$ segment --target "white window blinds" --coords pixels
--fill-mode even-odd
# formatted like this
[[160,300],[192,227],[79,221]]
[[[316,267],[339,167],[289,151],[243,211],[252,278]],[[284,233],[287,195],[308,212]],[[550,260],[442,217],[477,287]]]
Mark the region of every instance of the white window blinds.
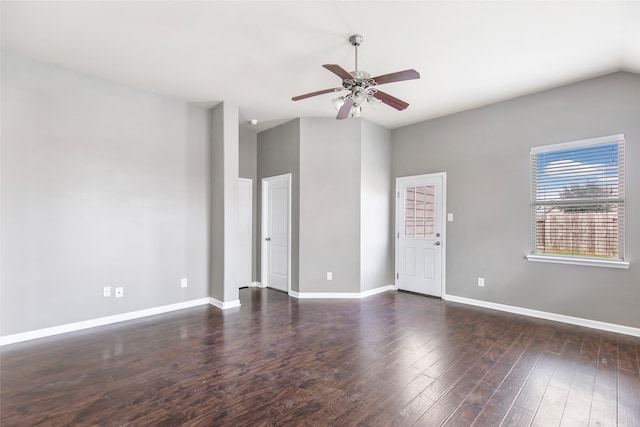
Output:
[[604,258],[622,260],[624,256],[624,135],[611,136],[548,146],[531,148],[531,184],[532,240],[533,254]]

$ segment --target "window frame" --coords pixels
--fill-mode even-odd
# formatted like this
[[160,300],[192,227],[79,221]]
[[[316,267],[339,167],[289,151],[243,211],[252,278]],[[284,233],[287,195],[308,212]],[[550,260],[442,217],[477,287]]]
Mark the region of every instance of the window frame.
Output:
[[[564,264],[594,266],[627,269],[630,263],[625,260],[624,247],[624,226],[625,214],[624,210],[625,198],[624,182],[625,178],[624,151],[625,141],[624,134],[617,134],[603,137],[532,147],[530,151],[530,214],[531,252],[525,256],[528,261]],[[572,149],[618,143],[619,145],[618,162],[618,173],[623,184],[618,199],[618,203],[622,204],[622,230],[618,229],[619,236],[618,253],[618,258],[606,258],[585,256],[536,253],[537,225],[535,207],[541,204],[541,200],[537,199],[537,191],[535,186],[537,178],[537,172],[534,168],[534,158],[541,153],[548,153]]]

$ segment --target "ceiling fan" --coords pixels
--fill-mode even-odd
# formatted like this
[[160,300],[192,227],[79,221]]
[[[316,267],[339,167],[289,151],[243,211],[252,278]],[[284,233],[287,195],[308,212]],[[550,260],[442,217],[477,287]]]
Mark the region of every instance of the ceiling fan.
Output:
[[323,94],[348,90],[348,94],[332,100],[332,102],[338,111],[336,119],[340,120],[349,117],[359,117],[361,113],[361,106],[366,102],[374,108],[382,102],[400,111],[406,109],[409,104],[384,92],[378,90],[377,86],[389,83],[420,78],[419,72],[412,69],[373,77],[366,71],[358,70],[358,59],[357,50],[363,41],[363,35],[353,35],[348,39],[355,48],[355,71],[348,72],[336,64],[326,64],[322,66],[332,72],[342,79],[342,87],[331,88],[293,97],[292,101],[296,101]]

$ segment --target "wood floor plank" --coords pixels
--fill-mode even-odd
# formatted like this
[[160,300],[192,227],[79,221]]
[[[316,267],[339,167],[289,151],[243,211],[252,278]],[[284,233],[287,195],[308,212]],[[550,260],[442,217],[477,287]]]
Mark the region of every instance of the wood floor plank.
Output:
[[548,386],[543,396],[538,409],[531,425],[537,427],[559,426],[561,422],[565,406],[568,396],[568,391],[551,386]]
[[443,424],[443,427],[470,427],[472,423],[472,421],[467,418],[464,417],[455,413]]
[[617,344],[612,344],[611,340],[605,338],[601,338],[600,350],[597,357],[597,364],[593,395],[590,414],[589,425],[594,426],[617,425],[617,406],[610,403],[617,400],[618,385],[617,355]]
[[618,387],[619,393],[617,401],[618,403],[618,424],[622,426],[627,426],[640,427],[640,379],[638,375],[622,368],[618,374]]
[[474,420],[483,409],[487,403],[496,391],[496,387],[493,386],[484,382],[480,382],[465,399],[461,405],[456,409],[455,414],[459,415],[464,418],[471,420]]
[[444,425],[448,426],[551,425],[573,426],[602,425],[639,426],[640,412],[640,338],[620,335],[483,309],[402,292],[387,292],[359,300],[297,300],[271,289],[240,289],[241,307],[229,313],[203,306],[42,339],[0,347],[0,425],[5,426],[119,425],[250,426],[377,426]]
[[535,339],[527,348],[520,358],[515,364],[509,373],[506,380],[518,386],[523,386],[529,377],[537,363],[544,348],[544,343]]
[[412,400],[399,412],[399,416],[406,420],[406,424],[412,425],[430,408],[435,404],[435,401],[427,396],[425,392],[421,393]]
[[[527,427],[531,425],[534,416],[534,412],[520,407],[514,404],[510,409],[501,423],[501,427]],[[544,427],[549,427],[554,424],[548,424]]]
[[556,353],[562,353],[567,342],[570,333],[568,328],[557,328],[554,332],[550,340],[546,349],[548,351]]
[[499,426],[511,407],[520,392],[520,387],[510,382],[504,381],[485,405],[479,415],[474,420],[472,425],[477,427],[490,426]]
[[[327,423],[331,420],[339,419],[341,417],[351,408],[356,408],[365,404],[361,401],[360,401],[352,396],[339,392],[333,398],[331,401],[328,397],[321,406],[323,407],[314,413],[304,417],[302,425],[307,425],[311,426],[320,425]],[[298,419],[296,420],[290,420],[299,422],[303,420]]]
[[561,426],[574,427],[584,426],[588,425],[592,402],[596,371],[595,361],[588,360],[582,357],[580,357],[576,364],[575,372],[567,398],[563,415],[561,421]]
[[456,405],[446,400],[440,400],[430,407],[418,420],[415,424],[421,426],[441,426],[449,419],[456,408]]
[[640,354],[638,354],[637,347],[632,341],[625,337],[623,338],[618,338],[619,364],[620,369],[623,369],[639,375],[640,375]]
[[418,421],[419,425],[441,425],[460,407],[473,392],[480,381],[484,376],[487,370],[491,368],[499,358],[503,354],[507,347],[504,343],[500,343],[487,348],[479,358],[476,358],[476,352],[471,354],[466,364],[459,364],[467,370],[437,402],[430,408],[426,411]]
[[523,408],[533,412],[537,410],[539,403],[546,391],[557,362],[558,355],[554,353],[542,351],[534,368],[522,388],[522,390],[515,404]]
[[577,342],[566,341],[562,354],[559,356],[556,367],[553,373],[549,384],[554,387],[568,391],[570,390],[580,357],[580,346]]

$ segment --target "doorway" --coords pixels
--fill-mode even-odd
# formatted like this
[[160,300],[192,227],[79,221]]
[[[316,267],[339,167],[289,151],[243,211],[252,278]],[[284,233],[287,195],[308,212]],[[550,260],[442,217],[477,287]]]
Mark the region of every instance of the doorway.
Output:
[[286,174],[262,179],[262,212],[261,277],[263,286],[286,292],[290,292],[290,280],[291,258],[290,245],[291,227],[291,174]]
[[446,197],[446,173],[430,174],[396,178],[396,287],[399,289],[439,297],[443,297],[445,286],[445,231],[446,226],[444,220]]

